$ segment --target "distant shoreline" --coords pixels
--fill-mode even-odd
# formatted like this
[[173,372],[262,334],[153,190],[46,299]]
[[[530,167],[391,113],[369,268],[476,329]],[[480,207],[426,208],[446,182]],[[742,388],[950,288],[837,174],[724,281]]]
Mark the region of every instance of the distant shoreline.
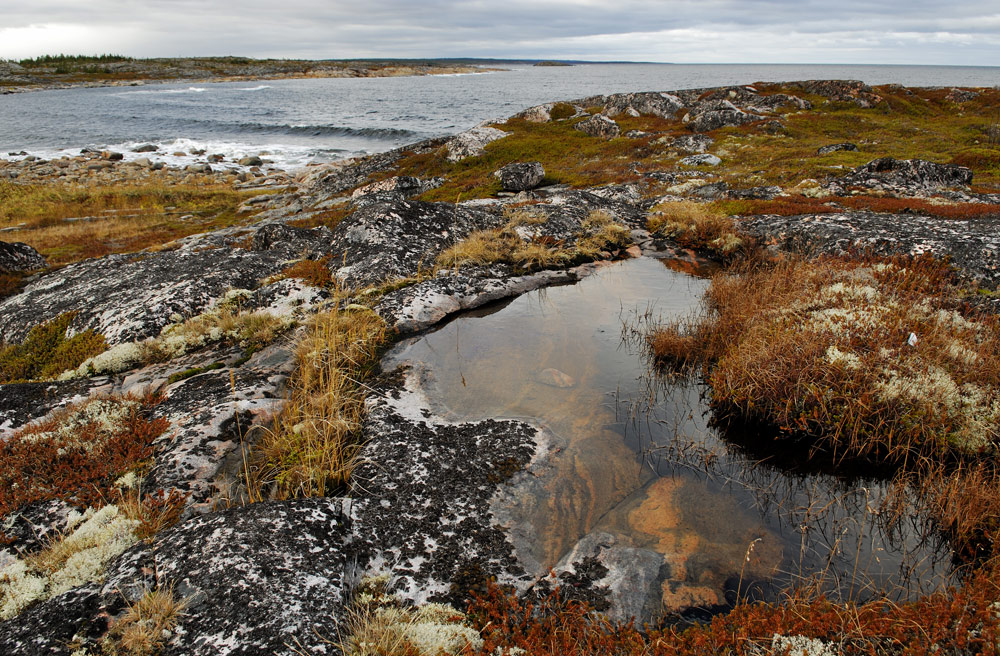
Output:
[[0,61],[0,94],[7,94],[56,89],[143,86],[150,84],[239,82],[296,79],[391,77],[472,74],[501,71],[506,69],[448,62],[423,61],[361,60],[259,60],[231,57],[213,58],[143,59],[122,58],[118,61],[95,61],[83,57],[57,62],[40,62],[22,66],[18,63]]

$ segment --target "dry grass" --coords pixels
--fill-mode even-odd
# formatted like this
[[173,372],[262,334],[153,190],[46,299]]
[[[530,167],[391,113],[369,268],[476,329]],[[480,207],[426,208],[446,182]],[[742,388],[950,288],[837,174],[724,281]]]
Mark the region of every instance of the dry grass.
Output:
[[[694,357],[710,366],[708,376],[713,392],[713,404],[722,414],[760,419],[792,434],[809,437],[841,454],[864,455],[874,451],[889,459],[942,450],[968,455],[994,451],[998,438],[997,423],[1000,418],[1000,338],[995,317],[962,315],[948,299],[954,297],[949,271],[934,261],[924,259],[909,261],[786,261],[769,268],[716,275],[707,296],[707,314],[699,320],[665,326],[650,338],[656,356],[665,362],[682,362]],[[917,336],[916,347],[907,343],[911,332]]]
[[159,652],[166,638],[179,624],[185,612],[187,601],[178,599],[172,587],[159,587],[147,590],[134,604],[129,604],[125,614],[112,622],[108,634],[101,643],[102,653],[108,656],[152,656]]
[[375,363],[376,357],[386,340],[386,326],[378,316],[369,311],[334,311],[316,315],[298,346],[297,369],[290,384],[291,398],[271,430],[266,432],[254,449],[248,469],[248,487],[252,498],[289,498],[329,495],[341,489],[348,480],[353,469],[358,448],[357,435],[363,418],[365,389],[361,382]]
[[683,247],[711,252],[724,257],[731,257],[745,247],[746,241],[737,234],[734,220],[713,206],[708,204],[690,201],[661,202],[650,210],[650,215],[647,221],[647,229],[653,234],[671,238]]
[[133,252],[192,234],[237,224],[245,219],[236,213],[238,206],[255,192],[237,192],[214,181],[203,184],[163,184],[99,186],[71,186],[66,184],[26,185],[0,182],[0,227],[21,227],[6,234],[5,240],[26,242],[48,258],[49,265],[59,265],[108,254]]
[[437,266],[456,269],[462,266],[480,266],[498,263],[512,264],[522,270],[529,271],[567,265],[578,261],[594,259],[605,251],[620,249],[630,242],[628,229],[616,222],[610,214],[604,211],[592,211],[583,223],[575,245],[569,245],[544,237],[525,239],[517,232],[516,227],[540,225],[546,222],[545,214],[521,208],[505,212],[509,222],[499,229],[475,231],[464,240],[446,249],[437,257]]

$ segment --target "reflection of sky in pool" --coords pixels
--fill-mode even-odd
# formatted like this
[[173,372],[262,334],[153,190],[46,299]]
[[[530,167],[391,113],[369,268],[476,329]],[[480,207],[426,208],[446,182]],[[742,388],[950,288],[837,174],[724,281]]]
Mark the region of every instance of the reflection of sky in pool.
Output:
[[771,581],[780,588],[802,577],[824,572],[844,594],[857,595],[876,587],[897,590],[897,597],[939,587],[948,564],[934,558],[934,544],[921,545],[912,527],[887,535],[877,527],[881,485],[871,480],[846,484],[832,476],[792,474],[756,461],[722,441],[709,427],[700,384],[651,380],[642,354],[621,339],[623,322],[641,315],[666,318],[694,311],[708,282],[669,269],[663,262],[645,257],[610,266],[576,284],[528,293],[506,304],[462,316],[431,333],[405,343],[386,358],[386,369],[406,361],[429,370],[429,396],[451,419],[532,418],[556,435],[554,451],[513,512],[519,523],[531,526],[531,543],[518,555],[542,574],[561,560],[585,535],[600,531],[663,558],[660,583],[662,605],[671,610],[723,604],[744,581]]

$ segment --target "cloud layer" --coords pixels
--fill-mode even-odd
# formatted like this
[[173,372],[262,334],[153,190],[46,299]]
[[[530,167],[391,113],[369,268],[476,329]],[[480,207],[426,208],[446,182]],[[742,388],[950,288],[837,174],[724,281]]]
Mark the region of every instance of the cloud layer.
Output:
[[736,62],[843,63],[996,65],[1000,60],[1000,9],[994,0],[945,2],[922,0],[845,1],[813,0],[505,0],[370,0],[366,3],[322,0],[245,0],[238,4],[213,0],[89,0],[33,0],[5,10],[0,32],[0,57],[15,59],[53,53],[92,54],[110,52],[146,57],[212,55],[315,58],[396,57],[475,57],[653,61],[687,63]]

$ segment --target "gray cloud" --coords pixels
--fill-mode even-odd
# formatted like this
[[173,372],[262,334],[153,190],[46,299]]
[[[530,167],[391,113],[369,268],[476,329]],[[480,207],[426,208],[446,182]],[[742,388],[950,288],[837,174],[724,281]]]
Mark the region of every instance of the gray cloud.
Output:
[[841,0],[675,0],[655,2],[632,0],[452,0],[371,0],[367,3],[311,0],[246,0],[240,4],[215,0],[89,0],[35,0],[4,11],[4,25],[0,29],[0,57],[17,58],[57,52],[119,52],[136,56],[231,55],[314,58],[479,56],[484,57],[606,59],[688,62],[793,62],[995,64],[1000,57],[1000,11],[994,1],[931,2],[927,0]]

